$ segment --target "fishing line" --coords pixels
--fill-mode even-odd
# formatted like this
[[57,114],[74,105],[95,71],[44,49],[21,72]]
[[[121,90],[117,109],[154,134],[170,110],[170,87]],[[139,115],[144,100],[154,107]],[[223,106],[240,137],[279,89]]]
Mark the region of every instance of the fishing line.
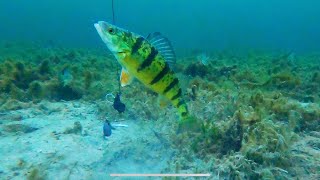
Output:
[[[120,69],[117,65],[117,75],[119,79],[118,78],[118,86],[119,94],[121,94],[121,84],[120,80],[119,76],[120,77],[119,69],[120,71]],[[114,0],[112,0],[112,21],[115,26],[115,20],[114,5]]]
[[[121,86],[120,71],[119,73],[120,69],[117,65],[117,71],[118,85],[118,89],[119,91],[114,98],[113,106],[115,110],[116,110],[120,113],[124,112],[126,108],[125,104],[121,102],[120,95],[121,97]],[[115,21],[114,4],[114,0],[112,0],[112,13],[113,25],[115,25]]]
[[114,11],[114,0],[112,0],[112,14],[113,20],[113,24],[115,24],[115,20]]

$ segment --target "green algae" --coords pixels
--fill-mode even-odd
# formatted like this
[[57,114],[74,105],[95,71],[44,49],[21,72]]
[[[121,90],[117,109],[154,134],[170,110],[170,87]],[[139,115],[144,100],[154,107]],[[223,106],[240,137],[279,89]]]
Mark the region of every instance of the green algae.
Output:
[[[6,101],[17,100],[23,102],[30,102],[28,101],[38,102],[44,99],[57,101],[64,100],[69,101],[83,98],[90,100],[101,98],[117,84],[112,80],[117,78],[116,76],[109,78],[110,74],[107,75],[101,75],[95,71],[98,69],[103,74],[107,68],[113,67],[110,63],[106,61],[104,56],[92,54],[85,55],[85,51],[78,49],[71,50],[63,49],[53,49],[47,50],[39,49],[30,51],[30,56],[17,56],[15,52],[18,47],[12,46],[13,50],[12,49],[13,55],[9,54],[8,57],[3,57],[0,60],[0,93],[9,95],[5,99]],[[62,71],[65,67],[69,67],[73,77],[73,79],[70,83],[65,84],[60,79]],[[0,109],[9,109],[9,107],[2,106]],[[76,59],[79,63],[71,62]]]
[[[260,57],[256,54],[251,57],[251,64],[247,64],[247,68],[242,68],[243,64],[239,64],[236,70],[226,76],[221,76],[219,73],[213,76],[207,75],[201,79],[197,78],[192,78],[187,93],[191,104],[199,104],[199,97],[207,98],[210,101],[202,101],[210,104],[211,100],[225,105],[224,109],[230,111],[215,111],[216,116],[211,116],[212,120],[208,119],[198,120],[203,122],[203,130],[198,133],[194,133],[189,136],[185,135],[172,138],[175,143],[185,144],[185,148],[177,147],[182,154],[181,156],[186,156],[191,153],[196,155],[198,158],[210,161],[223,156],[228,163],[221,165],[220,175],[228,179],[285,179],[289,178],[294,166],[291,162],[292,155],[291,148],[295,143],[301,134],[307,131],[319,130],[319,107],[315,101],[319,103],[318,84],[318,72],[304,72],[298,65],[304,66],[305,60],[301,57],[301,61],[293,62],[288,62],[285,57],[280,57],[281,62],[273,61],[267,61],[272,57],[266,56]],[[208,66],[208,71],[218,73],[219,65],[212,67]],[[197,98],[194,98],[192,87],[197,87]],[[197,116],[202,117],[204,112],[196,112]],[[223,101],[219,94],[230,94],[229,96],[223,96]],[[222,114],[234,112],[228,117]],[[319,63],[316,61],[312,62],[308,61],[311,65]],[[212,84],[211,88],[207,88],[207,84]],[[218,110],[220,105],[215,105]],[[210,91],[218,92],[213,94]],[[229,104],[224,102],[229,100]],[[236,63],[232,60],[231,64]],[[180,162],[179,158],[175,161]],[[235,156],[240,159],[234,159]]]
[[30,170],[27,176],[27,180],[45,180],[46,178],[46,174],[42,172],[41,171],[41,170],[37,168],[34,168],[30,169]]
[[45,60],[40,64],[39,69],[40,70],[38,70],[40,74],[44,76],[45,75],[46,75],[50,73],[50,65],[48,60]]
[[[217,55],[216,60],[205,66],[197,62],[189,61],[178,62],[177,70],[187,82],[186,93],[185,97],[192,117],[183,123],[172,122],[175,128],[170,136],[171,146],[177,149],[181,158],[174,158],[172,165],[168,165],[173,172],[201,172],[205,171],[219,174],[222,179],[291,179],[294,175],[293,165],[290,161],[297,155],[292,150],[295,143],[307,132],[320,130],[319,120],[320,114],[319,102],[320,78],[318,57],[298,56],[290,60],[287,53],[280,55],[274,55],[269,53],[251,52],[244,56],[237,57],[224,52]],[[171,117],[175,117],[173,108],[161,109],[155,105],[155,94],[147,90],[142,93],[140,89],[145,89],[141,84],[133,83],[130,88],[124,89],[123,97],[131,111],[129,114],[119,115],[111,111],[108,104],[103,100],[106,94],[117,90],[116,65],[110,57],[106,58],[98,52],[78,49],[52,49],[50,53],[38,52],[28,60],[21,57],[15,58],[4,58],[0,65],[0,102],[1,110],[19,109],[28,107],[28,102],[36,103],[44,99],[53,101],[82,99],[87,101],[98,100],[99,113],[113,117],[129,117],[135,119],[135,115],[149,121]],[[58,76],[65,67],[69,68],[74,79],[65,85]],[[200,168],[196,163],[192,163],[195,157],[208,163]],[[74,127],[67,129],[65,133],[74,133],[78,134],[82,131]],[[316,142],[311,146],[318,147]]]

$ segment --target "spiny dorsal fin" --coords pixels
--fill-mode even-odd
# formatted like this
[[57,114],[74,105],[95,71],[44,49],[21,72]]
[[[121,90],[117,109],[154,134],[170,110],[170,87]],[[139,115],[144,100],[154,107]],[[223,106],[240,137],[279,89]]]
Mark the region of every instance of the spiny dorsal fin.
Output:
[[176,58],[175,53],[172,46],[170,42],[167,38],[163,36],[158,32],[153,32],[155,33],[151,33],[147,36],[146,40],[154,46],[158,51],[165,59],[166,63],[167,61],[172,67],[176,62]]

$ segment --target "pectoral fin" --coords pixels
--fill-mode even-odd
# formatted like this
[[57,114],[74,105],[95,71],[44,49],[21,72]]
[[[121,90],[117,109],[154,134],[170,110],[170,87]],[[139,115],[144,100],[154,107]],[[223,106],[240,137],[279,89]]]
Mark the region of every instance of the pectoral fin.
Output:
[[132,80],[133,82],[134,77],[130,75],[126,69],[122,68],[121,74],[120,77],[121,86],[123,87],[128,85],[131,84]]

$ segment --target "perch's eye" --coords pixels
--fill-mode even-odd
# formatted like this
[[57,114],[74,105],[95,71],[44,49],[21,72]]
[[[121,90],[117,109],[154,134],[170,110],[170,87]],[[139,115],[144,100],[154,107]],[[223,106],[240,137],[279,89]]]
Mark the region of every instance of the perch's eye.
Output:
[[114,29],[110,28],[109,27],[108,31],[110,34],[114,34]]

